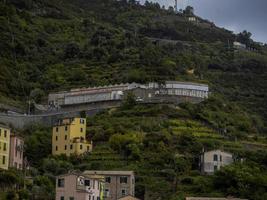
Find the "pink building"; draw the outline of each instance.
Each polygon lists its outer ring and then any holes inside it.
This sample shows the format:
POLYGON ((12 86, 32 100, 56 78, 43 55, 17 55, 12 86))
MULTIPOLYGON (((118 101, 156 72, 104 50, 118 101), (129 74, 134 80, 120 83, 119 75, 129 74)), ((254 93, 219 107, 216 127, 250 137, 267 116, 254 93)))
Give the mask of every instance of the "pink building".
POLYGON ((10 137, 10 154, 9 163, 9 167, 12 167, 18 169, 23 169, 23 152, 24 142, 23 138, 19 137, 19 136, 12 134, 10 137))
POLYGON ((96 175, 91 175, 89 176, 85 175, 81 175, 74 173, 69 173, 71 174, 62 175, 57 177, 56 184, 56 200, 102 200, 103 198, 104 177, 96 175))

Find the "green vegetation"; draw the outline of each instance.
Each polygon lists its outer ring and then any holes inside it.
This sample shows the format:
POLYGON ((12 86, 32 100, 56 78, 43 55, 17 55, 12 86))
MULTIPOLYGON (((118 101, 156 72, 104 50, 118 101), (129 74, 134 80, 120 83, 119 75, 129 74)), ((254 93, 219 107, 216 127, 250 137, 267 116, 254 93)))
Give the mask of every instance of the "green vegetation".
MULTIPOLYGON (((266 181, 267 153, 266 138, 262 137, 246 138, 240 137, 236 134, 229 135, 216 129, 205 121, 193 117, 191 112, 194 105, 188 105, 176 108, 164 105, 134 105, 130 108, 123 107, 102 112, 93 117, 88 118, 87 137, 93 139, 95 147, 93 152, 79 157, 51 156, 51 129, 39 127, 32 127, 24 131, 26 139, 26 155, 31 165, 31 169, 27 172, 27 176, 33 176, 32 182, 27 183, 25 193, 33 198, 42 199, 53 199, 55 176, 66 173, 70 170, 134 170, 136 174, 136 195, 142 199, 145 195, 151 200, 164 198, 176 200, 188 196, 216 196, 220 197, 229 195, 257 200, 263 200, 266 196, 266 181), (214 175, 209 177, 201 175, 199 171, 199 156, 203 149, 210 150, 220 148, 233 153, 237 159, 236 163, 225 168, 214 175), (245 162, 241 163, 240 158, 245 158, 245 162), (256 148, 251 148, 254 144, 256 148)), ((210 107, 206 101, 195 107, 206 108, 210 107)), ((238 126, 231 131, 239 132, 238 126)), ((8 183, 3 180, 5 187, 9 187, 8 183)), ((18 173, 12 171, 9 173, 18 173)), ((8 191, 15 191, 6 189, 8 191)))
POLYGON ((45 95, 50 91, 83 86, 91 86, 125 82, 141 82, 171 80, 179 80, 203 82, 209 84, 212 92, 224 101, 231 103, 236 103, 236 107, 257 122, 259 126, 255 132, 265 133, 267 117, 266 108, 266 73, 267 57, 266 48, 258 45, 250 39, 251 33, 245 31, 236 35, 209 22, 201 19, 198 25, 188 22, 183 14, 175 15, 171 9, 167 10, 160 9, 159 4, 147 3, 143 7, 132 2, 108 0, 74 1, 65 0, 63 4, 54 0, 43 1, 37 0, 7 0, 0 2, 0 27, 1 31, 0 44, 0 80, 1 84, 0 93, 4 103, 13 102, 12 105, 20 106, 30 98, 38 102, 45 100, 45 95), (235 39, 254 47, 257 52, 237 52, 230 46, 235 39), (194 70, 190 75, 187 70, 194 70))
POLYGON ((88 119, 88 137, 93 139, 95 147, 93 152, 84 156, 67 158, 63 156, 51 157, 51 128, 34 126, 22 131, 26 142, 26 155, 32 169, 25 174, 33 179, 25 179, 25 175, 12 169, 8 171, 0 171, 0 199, 53 199, 55 176, 73 169, 80 170, 100 169, 105 170, 128 169, 136 171, 136 194, 139 198, 180 200, 185 196, 225 196, 232 195, 257 200, 265 200, 267 188, 266 180, 267 156, 266 136, 267 126, 267 98, 267 49, 251 40, 251 34, 246 31, 236 35, 205 20, 200 19, 198 24, 187 22, 186 17, 191 8, 183 14, 174 14, 173 9, 164 10, 157 4, 147 3, 143 6, 131 2, 110 0, 71 1, 41 0, 1 0, 0 5, 0 103, 24 108, 29 99, 39 103, 46 102, 46 95, 52 91, 84 86, 92 86, 126 82, 142 82, 171 80, 192 81, 210 84, 211 94, 209 99, 198 105, 182 104, 178 107, 162 105, 137 105, 130 93, 121 108, 106 111, 88 119), (199 154, 203 148, 207 150, 220 148, 233 153, 239 158, 246 158, 244 163, 238 162, 209 177, 200 175, 198 168, 199 154), (256 51, 235 51, 231 44, 235 40, 245 43, 256 51))

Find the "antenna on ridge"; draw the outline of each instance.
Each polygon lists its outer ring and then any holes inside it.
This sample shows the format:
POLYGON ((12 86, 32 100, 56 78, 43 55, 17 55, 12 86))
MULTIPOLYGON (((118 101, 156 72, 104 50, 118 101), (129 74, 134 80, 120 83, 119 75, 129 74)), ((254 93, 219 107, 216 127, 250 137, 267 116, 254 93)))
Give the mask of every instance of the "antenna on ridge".
POLYGON ((178 2, 177 1, 179 0, 175 0, 175 13, 178 13, 178 2))

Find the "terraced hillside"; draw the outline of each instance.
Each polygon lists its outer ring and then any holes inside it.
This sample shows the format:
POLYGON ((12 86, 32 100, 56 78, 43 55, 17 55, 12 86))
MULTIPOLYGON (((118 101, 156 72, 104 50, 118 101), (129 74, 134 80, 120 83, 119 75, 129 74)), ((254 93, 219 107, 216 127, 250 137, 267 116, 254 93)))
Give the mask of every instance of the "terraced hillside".
POLYGON ((25 153, 31 167, 26 175, 13 169, 6 171, 0 171, 0 198, 9 199, 19 197, 23 199, 54 200, 55 176, 74 170, 112 170, 121 169, 134 170, 136 174, 136 197, 148 200, 184 200, 184 196, 233 196, 257 200, 267 200, 267 154, 266 143, 267 111, 266 107, 267 77, 267 53, 266 46, 261 46, 247 36, 246 32, 236 35, 200 18, 199 24, 187 22, 186 14, 176 14, 170 10, 161 9, 158 4, 148 3, 139 6, 135 1, 95 0, 45 0, 0 0, 0 100, 2 113, 14 106, 26 111, 29 100, 39 103, 46 102, 48 92, 86 86, 95 86, 131 82, 143 83, 153 81, 161 82, 166 80, 189 81, 209 84, 211 91, 210 98, 200 104, 160 105, 138 105, 131 97, 126 99, 120 108, 107 110, 88 118, 87 137, 94 140, 94 152, 79 157, 51 156, 51 127, 34 126, 28 127, 24 130, 15 130, 25 138, 25 153), (199 171, 199 155, 204 150, 219 149, 233 153, 236 162, 211 176, 202 176, 199 171), (236 51, 231 44, 235 40, 245 43, 254 50, 236 51))
POLYGON ((263 124, 259 131, 264 132, 266 113, 265 105, 266 99, 266 48, 241 35, 236 35, 209 22, 200 18, 198 24, 188 22, 186 16, 182 14, 175 14, 169 10, 162 10, 158 4, 147 3, 143 6, 130 2, 109 0, 75 1, 64 0, 64 3, 53 0, 42 1, 38 0, 9 0, 0 2, 0 26, 1 30, 0 45, 0 78, 1 86, 0 91, 2 103, 21 107, 26 109, 28 98, 37 102, 46 102, 47 92, 83 86, 89 86, 106 85, 114 83, 159 81, 168 80, 187 80, 208 83, 215 94, 219 94, 222 99, 232 102, 236 102, 241 109, 261 119, 263 124), (235 52, 231 45, 235 39, 245 43, 257 50, 254 52, 235 52))

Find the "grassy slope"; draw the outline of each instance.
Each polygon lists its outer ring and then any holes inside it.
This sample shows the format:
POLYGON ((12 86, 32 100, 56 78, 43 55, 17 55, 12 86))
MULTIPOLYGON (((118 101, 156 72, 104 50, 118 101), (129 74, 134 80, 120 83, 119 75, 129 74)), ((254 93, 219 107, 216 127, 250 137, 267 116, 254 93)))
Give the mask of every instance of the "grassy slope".
MULTIPOLYGON (((94 140, 94 149, 92 153, 80 157, 74 156, 70 158, 63 156, 55 157, 51 156, 51 128, 31 127, 23 132, 26 141, 26 155, 32 167, 33 186, 29 185, 27 189, 35 195, 34 187, 38 186, 43 191, 42 195, 44 200, 54 192, 55 176, 66 173, 70 170, 134 170, 136 174, 136 195, 142 199, 145 195, 150 200, 162 199, 183 200, 183 196, 226 196, 231 195, 239 197, 249 197, 254 200, 263 200, 265 196, 257 197, 258 193, 265 187, 265 182, 254 181, 248 177, 261 176, 265 181, 267 152, 266 143, 266 137, 247 137, 243 134, 237 137, 228 133, 221 133, 210 124, 200 117, 206 117, 207 109, 215 110, 221 107, 219 103, 218 108, 210 106, 208 101, 195 106, 201 110, 196 110, 193 105, 183 105, 177 107, 162 105, 139 105, 119 108, 106 111, 88 119, 87 129, 88 137, 94 140), (245 158, 247 163, 252 163, 255 174, 238 169, 238 173, 222 175, 217 174, 209 177, 203 176, 199 173, 199 155, 203 148, 207 150, 220 148, 233 153, 238 158, 245 158), (227 175, 231 176, 239 184, 235 185, 226 181, 220 188, 215 184, 217 180, 227 179, 227 175), (246 194, 242 189, 242 184, 246 184, 246 194), (254 168, 263 170, 257 173, 254 168)), ((226 123, 231 123, 238 130, 240 125, 228 117, 226 123)), ((228 107, 225 107, 223 115, 228 115, 228 107)), ((238 113, 233 118, 241 118, 238 113)), ((224 123, 220 119, 217 123, 224 123)))
MULTIPOLYGON (((216 28, 202 28, 186 22, 184 18, 158 9, 118 4, 108 0, 98 1, 64 1, 64 5, 58 1, 35 1, 25 7, 23 1, 14 0, 12 5, 0 3, 0 28, 1 32, 0 43, 0 92, 4 99, 12 99, 16 102, 25 102, 33 89, 38 88, 45 92, 73 87, 133 81, 143 82, 147 81, 172 79, 204 82, 210 84, 213 95, 211 99, 199 105, 181 105, 180 109, 157 106, 136 106, 131 109, 113 110, 102 113, 89 120, 88 131, 96 145, 93 153, 83 159, 71 161, 75 169, 131 169, 137 172, 137 196, 147 195, 150 199, 167 198, 189 195, 215 196, 238 195, 232 191, 223 191, 213 187, 213 177, 202 177, 198 171, 198 156, 204 146, 207 149, 221 148, 235 153, 259 164, 264 161, 255 158, 259 152, 266 152, 266 138, 255 134, 259 132, 265 133, 263 121, 266 117, 266 52, 251 53, 246 52, 236 53, 226 48, 228 40, 232 41, 235 36, 228 31, 216 28), (153 44, 149 38, 157 37, 166 39, 163 43, 153 44), (194 74, 186 74, 188 69, 194 69, 194 74), (218 133, 224 129, 228 131, 223 135, 218 133), (169 40, 176 40, 181 42, 165 42, 169 40), (177 170, 176 166, 181 166, 181 171, 177 170), (173 178, 179 173, 178 180, 173 178)), ((28 146, 26 153, 40 173, 53 178, 55 165, 46 168, 42 161, 49 156, 50 136, 48 129, 33 128, 32 130, 26 130, 28 146), (35 154, 41 150, 40 156, 35 154)), ((63 164, 58 171, 62 173, 67 172, 67 165, 63 164)))
POLYGON ((151 199, 158 197, 164 198, 168 197, 169 199, 175 196, 197 195, 204 196, 225 196, 224 192, 212 187, 212 182, 213 178, 204 177, 199 174, 198 169, 198 162, 199 154, 204 147, 207 150, 220 148, 233 153, 238 157, 245 157, 250 161, 249 154, 254 155, 258 150, 267 151, 265 144, 267 138, 247 139, 245 143, 241 140, 233 140, 220 134, 200 121, 193 120, 184 109, 175 109, 164 106, 137 106, 127 110, 115 110, 97 115, 96 117, 89 119, 88 131, 97 146, 92 154, 78 165, 81 170, 90 169, 116 169, 135 170, 137 177, 137 195, 141 196, 144 195, 144 187, 151 199), (176 172, 173 163, 176 158, 179 163, 186 162, 188 166, 180 172, 176 172), (176 187, 174 181, 175 173, 178 173, 179 184, 176 187), (254 143, 256 148, 250 148, 254 143))
MULTIPOLYGON (((255 116, 261 121, 266 121, 266 109, 264 109, 266 101, 266 53, 234 53, 226 48, 228 41, 233 41, 235 36, 226 30, 213 27, 206 28, 186 22, 184 17, 153 7, 145 7, 115 2, 110 0, 102 1, 64 1, 64 5, 57 1, 20 1, 13 0, 13 4, 6 4, 0 3, 0 24, 1 32, 0 43, 1 47, 0 76, 1 87, 0 92, 4 99, 11 98, 15 102, 26 102, 30 95, 38 100, 49 91, 74 87, 136 81, 141 82, 173 79, 205 82, 211 86, 211 91, 219 95, 226 101, 235 102, 244 110, 255 116), (146 37, 183 41, 178 43, 166 43, 155 45, 146 37), (187 74, 188 69, 194 69, 194 74, 187 74), (31 95, 34 89, 38 89, 37 95, 31 95)), ((261 126, 261 132, 266 132, 263 128, 266 124, 261 126)))

